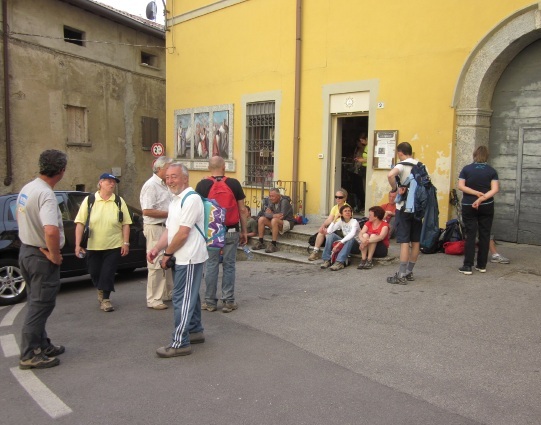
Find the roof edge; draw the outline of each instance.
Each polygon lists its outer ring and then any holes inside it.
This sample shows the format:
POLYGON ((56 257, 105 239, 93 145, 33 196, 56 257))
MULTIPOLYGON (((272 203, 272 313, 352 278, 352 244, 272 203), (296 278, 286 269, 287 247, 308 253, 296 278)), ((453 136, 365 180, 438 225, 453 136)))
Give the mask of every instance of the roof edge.
POLYGON ((89 0, 59 0, 93 13, 97 15, 140 31, 159 38, 165 39, 165 32, 164 27, 160 24, 155 24, 163 28, 161 29, 137 20, 135 18, 143 19, 133 15, 121 13, 121 12, 102 4, 89 0))

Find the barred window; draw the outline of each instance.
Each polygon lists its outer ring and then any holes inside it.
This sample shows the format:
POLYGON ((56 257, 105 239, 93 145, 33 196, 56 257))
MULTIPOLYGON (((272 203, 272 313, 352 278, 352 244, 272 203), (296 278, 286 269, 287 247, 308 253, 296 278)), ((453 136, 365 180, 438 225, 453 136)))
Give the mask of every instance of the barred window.
POLYGON ((246 153, 246 171, 245 176, 247 184, 259 184, 266 181, 274 181, 274 145, 275 123, 275 101, 261 102, 248 103, 246 106, 247 114, 246 121, 247 125, 246 138, 247 136, 246 144, 247 148, 246 153))

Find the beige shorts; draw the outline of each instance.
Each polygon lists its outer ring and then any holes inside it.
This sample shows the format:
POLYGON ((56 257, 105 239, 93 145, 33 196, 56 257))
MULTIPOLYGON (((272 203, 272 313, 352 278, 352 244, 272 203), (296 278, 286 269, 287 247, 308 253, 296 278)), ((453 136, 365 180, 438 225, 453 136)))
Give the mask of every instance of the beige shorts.
POLYGON ((290 230, 291 228, 290 222, 286 220, 283 220, 283 226, 281 231, 279 231, 279 234, 282 235, 290 230))

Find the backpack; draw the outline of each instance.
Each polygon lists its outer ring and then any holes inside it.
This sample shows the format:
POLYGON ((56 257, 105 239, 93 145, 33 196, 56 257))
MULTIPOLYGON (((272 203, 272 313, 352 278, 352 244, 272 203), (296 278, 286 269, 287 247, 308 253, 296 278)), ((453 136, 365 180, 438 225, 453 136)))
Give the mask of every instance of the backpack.
POLYGON ((226 183, 227 177, 223 176, 217 178, 212 176, 207 178, 213 182, 208 194, 208 199, 216 200, 221 207, 225 209, 225 225, 228 227, 237 226, 240 220, 238 204, 232 190, 226 183))
POLYGON ((219 205, 214 199, 209 199, 202 197, 195 191, 189 191, 183 198, 181 202, 181 209, 186 198, 193 194, 199 195, 203 203, 204 211, 204 228, 200 229, 196 223, 195 226, 206 242, 208 249, 222 249, 225 245, 225 234, 227 230, 225 223, 226 210, 219 205))
MULTIPOLYGON (((122 205, 121 197, 115 194, 115 199, 114 201, 118 208, 118 220, 121 224, 123 221, 123 214, 121 209, 122 205)), ((95 202, 95 195, 96 194, 92 193, 87 198, 88 212, 87 223, 89 220, 91 211, 93 206, 95 202)))
MULTIPOLYGON (((415 219, 421 221, 425 216, 429 195, 429 190, 433 185, 429 175, 424 164, 421 162, 414 164, 407 162, 400 162, 399 164, 412 167, 410 175, 407 177, 406 181, 401 184, 402 187, 408 187, 404 212, 413 213, 415 219)), ((396 201, 399 202, 404 199, 404 195, 398 195, 396 201)))
POLYGON ((463 240, 462 231, 459 220, 457 219, 452 219, 447 221, 445 230, 443 232, 439 242, 440 250, 443 251, 443 245, 447 242, 454 242, 458 241, 463 240))

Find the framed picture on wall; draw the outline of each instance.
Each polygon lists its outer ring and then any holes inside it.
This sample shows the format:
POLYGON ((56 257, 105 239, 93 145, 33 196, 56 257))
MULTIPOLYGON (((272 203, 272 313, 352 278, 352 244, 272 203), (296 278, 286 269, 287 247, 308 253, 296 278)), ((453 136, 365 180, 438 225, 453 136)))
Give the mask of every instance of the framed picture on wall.
POLYGON ((233 104, 175 110, 175 157, 190 169, 200 170, 208 168, 208 160, 213 156, 220 156, 225 159, 227 171, 235 171, 235 162, 233 158, 233 137, 232 133, 233 121, 233 104))

